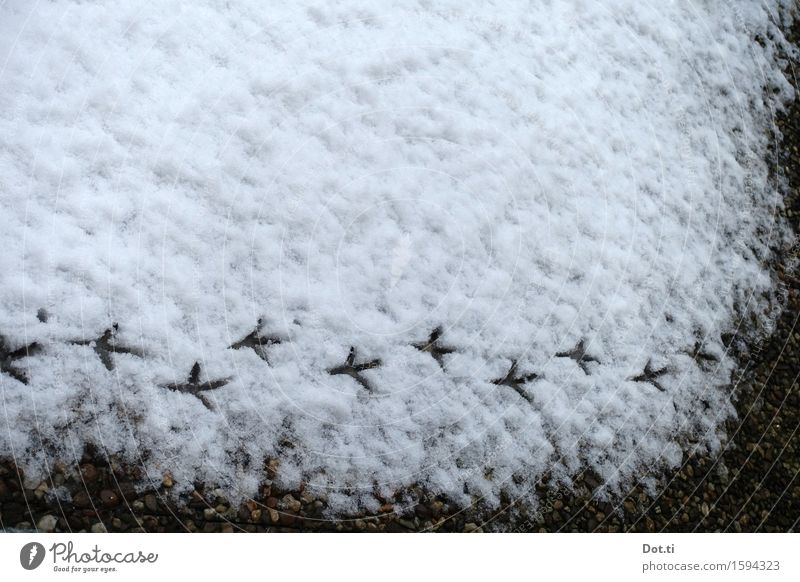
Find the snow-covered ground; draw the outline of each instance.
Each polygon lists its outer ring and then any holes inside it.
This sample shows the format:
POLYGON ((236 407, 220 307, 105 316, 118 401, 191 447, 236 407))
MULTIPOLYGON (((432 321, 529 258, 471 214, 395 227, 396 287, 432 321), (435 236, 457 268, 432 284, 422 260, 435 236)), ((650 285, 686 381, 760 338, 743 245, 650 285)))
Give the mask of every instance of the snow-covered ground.
POLYGON ((494 502, 502 489, 518 495, 546 471, 563 477, 590 466, 613 487, 679 461, 683 446, 719 447, 721 422, 732 413, 728 384, 734 367, 719 338, 740 312, 764 312, 771 283, 764 260, 783 235, 774 213, 781 197, 767 182, 766 154, 771 110, 791 93, 774 52, 783 39, 776 27, 792 1, 700 1, 388 2, 287 3, 271 2, 38 2, 0 1, 0 285, 0 452, 39 472, 57 457, 71 461, 89 443, 143 465, 154 479, 169 469, 180 484, 204 478, 243 496, 256 488, 266 456, 279 459, 281 480, 329 490, 332 505, 343 510, 368 501, 375 486, 386 492, 417 482, 466 502, 475 494, 494 502))

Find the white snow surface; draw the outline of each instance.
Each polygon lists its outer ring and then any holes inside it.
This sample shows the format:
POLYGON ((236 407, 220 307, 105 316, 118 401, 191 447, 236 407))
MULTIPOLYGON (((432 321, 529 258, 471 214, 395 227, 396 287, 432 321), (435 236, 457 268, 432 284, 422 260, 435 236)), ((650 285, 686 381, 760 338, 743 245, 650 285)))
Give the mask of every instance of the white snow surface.
POLYGON ((74 460, 87 444, 139 464, 157 481, 167 469, 186 488, 196 479, 217 483, 237 497, 253 493, 263 477, 264 458, 277 458, 283 484, 306 483, 340 511, 374 507, 374 489, 388 493, 417 483, 465 504, 479 497, 495 505, 502 490, 521 496, 545 473, 565 480, 590 467, 613 489, 679 464, 685 447, 720 448, 722 422, 731 415, 730 381, 734 366, 719 338, 743 311, 764 312, 772 283, 765 259, 783 234, 774 214, 781 198, 768 181, 766 157, 772 110, 792 94, 776 54, 790 1, 466 1, 292 3, 256 2, 7 1, 0 3, 0 330, 7 353, 36 341, 39 352, 6 360, 13 373, 0 374, 0 452, 40 475, 55 459, 74 460), (111 370, 85 340, 97 338, 118 323, 113 342, 143 353, 111 355, 111 370), (229 381, 199 397, 167 387, 186 382, 196 361, 203 381, 229 381), (281 340, 262 350, 229 348, 257 328, 281 340), (357 363, 381 361, 357 378, 327 371, 343 364, 352 345, 357 363), (442 363, 415 346, 441 327, 442 363), (505 376, 514 360, 517 376, 538 375, 515 387, 491 382, 505 376), (589 360, 562 357, 583 340, 589 360), (648 363, 656 384, 640 380, 648 363), (692 357, 697 341, 706 358, 692 357))

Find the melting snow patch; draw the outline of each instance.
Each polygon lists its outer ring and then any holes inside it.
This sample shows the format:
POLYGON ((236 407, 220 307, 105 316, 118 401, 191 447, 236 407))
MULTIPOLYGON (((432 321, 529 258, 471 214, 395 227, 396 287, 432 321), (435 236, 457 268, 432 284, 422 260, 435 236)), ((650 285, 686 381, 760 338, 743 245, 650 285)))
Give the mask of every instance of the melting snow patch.
POLYGON ((266 5, 262 2, 90 3, 63 0, 45 3, 4 2, 0 8, 0 366, 0 455, 12 455, 34 472, 56 457, 72 460, 88 443, 143 465, 152 476, 168 470, 180 481, 209 480, 243 496, 257 487, 265 458, 278 458, 283 481, 327 490, 343 510, 373 493, 419 483, 466 503, 476 494, 495 504, 501 490, 523 495, 545 472, 565 479, 590 467, 612 488, 679 461, 682 446, 719 447, 721 423, 733 413, 728 388, 734 365, 719 337, 743 312, 765 313, 771 286, 766 260, 785 235, 774 214, 780 197, 768 184, 767 149, 772 108, 791 95, 777 56, 791 1, 645 2, 637 0, 504 3, 502 8, 457 1, 266 5))

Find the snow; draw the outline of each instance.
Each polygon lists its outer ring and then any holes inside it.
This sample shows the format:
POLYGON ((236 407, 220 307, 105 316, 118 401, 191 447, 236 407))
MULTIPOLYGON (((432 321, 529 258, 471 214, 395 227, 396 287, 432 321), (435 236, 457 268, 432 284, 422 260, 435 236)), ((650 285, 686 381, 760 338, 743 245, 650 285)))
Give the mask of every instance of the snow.
POLYGON ((732 414, 730 379, 735 367, 719 337, 747 310, 765 318, 772 286, 766 261, 785 236, 765 161, 772 110, 792 95, 775 54, 785 42, 775 24, 787 19, 791 2, 642 2, 638 0, 476 3, 450 1, 305 3, 221 2, 9 2, 0 5, 0 330, 9 354, 36 341, 39 351, 6 362, 29 382, 1 373, 0 453, 41 474, 56 458, 74 460, 88 443, 141 465, 153 480, 168 469, 183 486, 202 478, 244 497, 262 480, 264 458, 280 460, 279 478, 288 485, 304 482, 342 511, 369 506, 374 487, 390 492, 417 482, 465 504, 478 495, 493 505, 502 490, 521 496, 545 473, 566 480, 585 468, 596 470, 611 490, 679 463, 684 448, 719 449, 722 422, 732 414), (438 327, 443 354, 420 350, 438 327), (500 383, 516 361, 518 384, 500 383), (256 330, 253 347, 229 348, 256 330), (355 366, 340 374, 352 346, 355 366))

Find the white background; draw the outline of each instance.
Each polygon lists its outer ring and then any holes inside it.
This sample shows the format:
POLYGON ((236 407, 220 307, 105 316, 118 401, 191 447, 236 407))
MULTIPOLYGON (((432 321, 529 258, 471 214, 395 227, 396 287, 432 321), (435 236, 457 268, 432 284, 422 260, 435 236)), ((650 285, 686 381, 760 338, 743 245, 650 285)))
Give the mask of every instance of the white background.
POLYGON ((394 534, 378 535, 316 535, 312 534, 253 536, 213 534, 188 537, 182 534, 48 535, 11 534, 0 537, 0 570, 3 580, 94 579, 121 580, 179 580, 188 576, 198 580, 282 579, 291 580, 337 579, 424 580, 533 580, 564 579, 637 580, 646 579, 669 580, 715 579, 720 580, 797 580, 800 572, 797 566, 798 537, 787 534, 704 534, 558 535, 504 534, 477 536, 450 534, 431 536, 394 534), (75 553, 99 546, 103 552, 158 552, 159 558, 155 564, 120 565, 116 573, 75 574, 54 572, 49 547, 55 543, 73 541, 75 553), (644 562, 727 562, 733 560, 780 560, 780 570, 767 572, 658 572, 641 574, 644 562), (48 556, 38 570, 27 572, 19 564, 19 550, 29 541, 40 541, 48 550, 48 556), (642 544, 675 545, 675 554, 642 554, 642 544))

